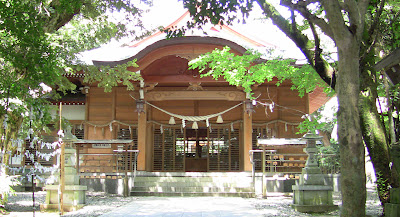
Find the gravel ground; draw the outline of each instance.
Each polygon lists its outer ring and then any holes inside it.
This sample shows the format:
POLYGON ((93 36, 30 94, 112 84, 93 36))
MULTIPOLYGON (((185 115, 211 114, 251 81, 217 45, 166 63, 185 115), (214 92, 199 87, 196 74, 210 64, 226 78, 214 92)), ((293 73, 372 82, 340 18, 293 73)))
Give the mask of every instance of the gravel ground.
MULTIPOLYGON (((86 206, 78 211, 66 213, 64 216, 73 217, 92 217, 99 216, 125 204, 135 201, 137 197, 129 197, 125 198, 120 196, 107 194, 98 192, 87 192, 86 198, 87 202, 86 206)), ((262 211, 265 217, 276 216, 297 216, 301 217, 312 216, 339 216, 339 211, 316 215, 318 214, 306 214, 295 212, 290 206, 292 199, 291 197, 280 196, 278 197, 270 197, 266 199, 260 199, 254 198, 248 199, 254 204, 254 208, 262 211)), ((20 192, 15 195, 10 197, 8 205, 6 207, 10 212, 9 217, 33 216, 32 209, 32 193, 20 192)), ((374 217, 379 217, 382 213, 382 209, 376 193, 373 189, 369 188, 367 194, 367 199, 366 208, 367 216, 374 217)), ((45 200, 45 192, 35 192, 36 210, 39 210, 39 204, 43 204, 45 200)), ((59 216, 58 213, 54 213, 36 211, 34 216, 43 217, 51 217, 59 216)), ((341 206, 340 193, 334 193, 334 203, 341 206)))
MULTIPOLYGON (((272 198, 267 199, 262 199, 255 201, 254 205, 256 209, 261 209, 265 210, 264 217, 280 216, 284 217, 291 216, 303 217, 314 216, 340 216, 339 210, 328 213, 320 214, 308 214, 296 212, 290 207, 293 201, 292 197, 286 197, 272 198)), ((374 189, 368 188, 367 191, 366 214, 366 216, 373 217, 381 217, 383 210, 380 203, 377 193, 374 189)), ((334 204, 341 206, 340 193, 334 192, 333 194, 334 204)))

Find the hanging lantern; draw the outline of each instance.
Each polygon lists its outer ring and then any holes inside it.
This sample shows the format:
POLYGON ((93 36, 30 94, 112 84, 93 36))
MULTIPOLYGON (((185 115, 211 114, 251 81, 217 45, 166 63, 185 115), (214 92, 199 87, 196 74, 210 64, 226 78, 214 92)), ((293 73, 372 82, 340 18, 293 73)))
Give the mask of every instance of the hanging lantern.
POLYGON ((254 113, 255 112, 253 104, 251 100, 247 99, 245 102, 245 112, 249 114, 252 113, 254 113))
POLYGON ((192 127, 192 129, 198 129, 198 125, 196 121, 194 121, 192 127))
POLYGON ((171 116, 169 122, 170 125, 175 125, 176 123, 174 117, 171 116))
POLYGON ((223 123, 223 120, 221 115, 219 115, 217 119, 216 123, 220 123, 218 124, 223 123))
POLYGON ((144 107, 145 101, 141 99, 137 100, 136 101, 136 112, 141 113, 141 112, 145 112, 144 107))

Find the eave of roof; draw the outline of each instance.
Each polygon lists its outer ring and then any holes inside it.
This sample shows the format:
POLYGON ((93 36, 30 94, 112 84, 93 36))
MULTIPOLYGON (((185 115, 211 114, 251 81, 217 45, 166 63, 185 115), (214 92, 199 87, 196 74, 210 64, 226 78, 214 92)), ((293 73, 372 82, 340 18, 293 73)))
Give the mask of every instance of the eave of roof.
POLYGON ((379 71, 383 69, 385 73, 393 84, 398 84, 400 81, 400 47, 399 47, 376 64, 374 67, 375 70, 379 71))

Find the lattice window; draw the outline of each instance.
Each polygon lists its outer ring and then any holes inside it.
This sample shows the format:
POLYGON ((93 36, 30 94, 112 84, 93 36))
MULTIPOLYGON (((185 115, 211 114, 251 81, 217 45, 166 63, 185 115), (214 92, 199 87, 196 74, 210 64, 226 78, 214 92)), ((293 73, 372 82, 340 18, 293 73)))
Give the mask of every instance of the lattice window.
POLYGON ((133 150, 137 150, 138 139, 138 135, 137 128, 130 128, 132 129, 126 128, 122 128, 118 131, 117 138, 117 139, 126 140, 133 140, 133 150))
POLYGON ((83 126, 81 125, 74 125, 72 130, 72 134, 76 136, 78 140, 79 139, 84 139, 85 132, 83 126))
MULTIPOLYGON (((133 144, 128 145, 127 150, 137 150, 137 141, 138 139, 137 128, 130 128, 132 129, 126 128, 120 128, 117 134, 117 139, 126 140, 133 140, 133 144)), ((124 151, 123 153, 119 154, 118 161, 118 170, 120 171, 124 171, 126 167, 125 164, 125 160, 126 156, 127 158, 128 165, 127 166, 128 171, 133 171, 134 167, 133 162, 138 159, 134 159, 136 154, 129 152, 125 155, 124 151)), ((125 150, 125 148, 123 145, 119 145, 118 148, 120 150, 125 150)))
POLYGON ((239 171, 239 130, 234 128, 233 132, 230 128, 218 128, 211 131, 213 132, 209 132, 208 139, 209 137, 209 171, 239 171))
POLYGON ((156 171, 184 171, 185 138, 184 134, 181 129, 173 128, 164 128, 162 133, 160 129, 154 129, 154 152, 153 169, 156 171))
POLYGON ((155 129, 154 132, 154 140, 153 155, 154 159, 153 160, 153 170, 158 171, 162 171, 163 165, 163 151, 164 147, 163 138, 163 134, 161 134, 160 129, 155 129))

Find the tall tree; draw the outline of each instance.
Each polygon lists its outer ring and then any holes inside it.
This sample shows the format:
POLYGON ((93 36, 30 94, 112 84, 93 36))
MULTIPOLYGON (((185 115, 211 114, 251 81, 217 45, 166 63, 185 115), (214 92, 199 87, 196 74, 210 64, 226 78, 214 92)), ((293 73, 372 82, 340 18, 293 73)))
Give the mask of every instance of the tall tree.
MULTIPOLYGON (((8 160, 16 151, 20 138, 25 138, 29 135, 33 137, 47 130, 46 125, 51 122, 50 108, 48 99, 56 96, 55 92, 75 91, 75 85, 69 82, 63 75, 81 70, 86 73, 85 81, 90 82, 96 81, 107 90, 122 82, 130 88, 134 88, 129 81, 138 79, 138 74, 125 70, 129 66, 134 66, 134 62, 114 68, 105 67, 100 69, 86 64, 79 59, 79 52, 95 48, 109 41, 113 38, 117 39, 127 35, 141 36, 136 30, 142 31, 143 27, 140 16, 143 11, 136 5, 127 0, 19 0, 5 0, 0 2, 0 121, 0 167, 0 176, 6 176, 8 160), (121 19, 112 19, 113 12, 119 12, 121 19), (49 93, 48 87, 52 87, 54 91, 49 93), (128 28, 135 25, 136 29, 128 28)), ((145 0, 141 0, 142 4, 150 4, 145 0)), ((1 191, 0 198, 4 198, 1 191)))
MULTIPOLYGON (((342 216, 365 216, 365 207, 366 195, 365 182, 364 141, 367 146, 377 174, 381 174, 382 182, 378 183, 379 196, 383 204, 388 200, 388 189, 383 186, 398 187, 397 175, 390 168, 390 157, 384 125, 374 103, 377 97, 379 75, 371 68, 377 62, 376 53, 387 41, 398 43, 399 39, 393 31, 391 37, 385 36, 379 31, 386 28, 391 29, 399 21, 397 1, 381 0, 346 0, 342 1, 334 0, 303 0, 297 1, 283 0, 279 3, 292 13, 288 19, 281 15, 274 5, 264 0, 240 0, 236 1, 222 0, 201 1, 193 0, 183 0, 184 6, 189 10, 195 22, 188 24, 189 28, 200 27, 206 23, 230 23, 235 19, 245 19, 253 8, 253 3, 258 4, 266 18, 271 19, 274 24, 293 41, 302 52, 310 64, 323 81, 336 90, 339 102, 338 121, 338 128, 341 162, 342 202, 343 200, 342 216), (321 35, 325 35, 335 42, 338 54, 338 62, 330 65, 324 57, 325 52, 321 43, 321 35), (307 35, 302 31, 304 24, 308 25, 312 35, 307 35), (242 13, 242 18, 237 13, 242 13)), ((183 34, 186 28, 169 33, 172 35, 183 34)), ((253 76, 247 76, 249 82, 260 82, 250 78, 253 76)), ((253 73, 250 69, 247 73, 253 73)))

